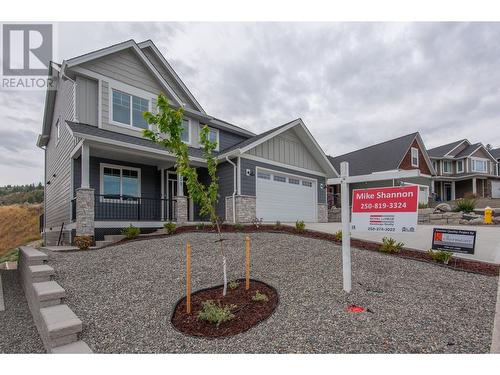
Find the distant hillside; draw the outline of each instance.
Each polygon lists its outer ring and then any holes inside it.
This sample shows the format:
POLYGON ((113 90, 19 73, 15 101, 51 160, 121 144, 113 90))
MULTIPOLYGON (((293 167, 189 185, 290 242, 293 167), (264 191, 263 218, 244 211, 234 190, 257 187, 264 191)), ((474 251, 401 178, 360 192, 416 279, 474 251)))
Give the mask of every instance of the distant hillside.
POLYGON ((38 185, 33 184, 21 185, 9 185, 0 187, 0 205, 7 205, 18 204, 31 203, 31 204, 43 202, 43 186, 40 182, 38 185))
POLYGON ((40 239, 39 226, 39 216, 42 212, 42 204, 31 205, 27 204, 25 205, 20 205, 0 206, 0 257, 11 249, 35 240, 40 239))

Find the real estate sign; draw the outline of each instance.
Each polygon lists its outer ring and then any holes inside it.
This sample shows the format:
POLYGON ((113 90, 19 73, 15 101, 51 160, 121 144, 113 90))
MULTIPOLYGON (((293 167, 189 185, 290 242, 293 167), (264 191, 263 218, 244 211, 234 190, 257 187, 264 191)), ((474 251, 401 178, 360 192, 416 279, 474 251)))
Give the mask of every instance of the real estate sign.
POLYGON ((433 230, 432 249, 471 254, 474 254, 474 250, 476 238, 476 231, 471 230, 435 228, 433 230))
POLYGON ((416 185, 406 185, 408 186, 380 188, 360 189, 353 190, 352 205, 351 230, 356 231, 384 232, 393 233, 401 232, 410 233, 415 232, 417 224, 418 214, 418 199, 419 187, 416 185))

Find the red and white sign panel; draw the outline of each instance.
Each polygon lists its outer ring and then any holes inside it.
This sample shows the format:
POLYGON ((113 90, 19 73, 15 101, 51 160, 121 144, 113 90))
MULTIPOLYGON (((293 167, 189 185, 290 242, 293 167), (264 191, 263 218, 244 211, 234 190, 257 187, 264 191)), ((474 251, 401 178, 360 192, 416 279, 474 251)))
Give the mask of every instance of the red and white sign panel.
POLYGON ((353 190, 351 227, 351 231, 392 232, 415 232, 417 224, 418 214, 418 199, 419 187, 416 185, 406 185, 408 186, 380 188, 360 189, 353 190))

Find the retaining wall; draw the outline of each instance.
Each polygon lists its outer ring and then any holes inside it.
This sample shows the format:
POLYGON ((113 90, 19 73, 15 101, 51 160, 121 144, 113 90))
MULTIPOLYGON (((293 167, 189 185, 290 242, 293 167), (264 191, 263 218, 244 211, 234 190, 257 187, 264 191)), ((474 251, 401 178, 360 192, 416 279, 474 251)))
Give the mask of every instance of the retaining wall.
POLYGON ((87 344, 79 339, 79 335, 82 329, 82 322, 68 306, 63 302, 67 292, 53 279, 55 273, 54 269, 47 264, 48 258, 46 254, 31 247, 20 247, 18 268, 20 273, 21 281, 32 316, 44 346, 48 353, 93 353, 87 344))

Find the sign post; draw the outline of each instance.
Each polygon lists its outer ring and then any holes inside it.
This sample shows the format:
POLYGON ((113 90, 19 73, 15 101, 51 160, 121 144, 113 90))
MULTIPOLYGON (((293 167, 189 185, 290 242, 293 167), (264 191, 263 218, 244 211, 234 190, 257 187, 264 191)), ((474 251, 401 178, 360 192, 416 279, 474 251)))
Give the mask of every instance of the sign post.
MULTIPOLYGON (((341 211, 342 233, 342 253, 343 275, 343 290, 349 294, 352 288, 351 267, 350 233, 351 229, 350 201, 349 184, 353 183, 377 181, 392 180, 408 178, 420 177, 420 170, 387 171, 387 172, 374 173, 367 175, 349 176, 349 166, 348 162, 340 162, 340 169, 341 173, 339 178, 328 179, 327 185, 341 185, 341 211)), ((382 209, 392 209, 405 211, 410 215, 399 215, 402 213, 387 214, 392 211, 385 211, 381 216, 388 214, 389 222, 393 223, 387 227, 391 226, 395 229, 387 232, 402 232, 405 227, 409 233, 414 232, 417 223, 418 195, 418 186, 412 185, 406 185, 416 191, 412 197, 403 197, 410 199, 405 203, 411 205, 413 211, 402 207, 404 204, 397 199, 391 206, 390 202, 382 202, 382 209), (399 219, 405 216, 412 217, 404 222, 399 219)), ((379 218, 372 220, 372 224, 383 221, 379 218)), ((354 224, 353 230, 357 230, 359 224, 354 224)), ((392 196, 381 197, 386 198, 392 199, 392 196)), ((386 227, 385 225, 377 225, 377 227, 386 227)), ((394 189, 395 188, 385 188, 381 190, 394 189)), ((397 189, 403 189, 403 187, 394 187, 397 189)), ((363 189, 365 192, 372 189, 363 189)), ((355 217, 355 212, 353 209, 353 217, 355 217)))
POLYGON ((343 290, 348 293, 351 291, 352 284, 351 283, 351 260, 350 237, 350 220, 349 189, 349 185, 347 180, 349 176, 349 164, 346 162, 342 162, 340 166, 341 170, 341 210, 342 232, 342 252, 343 274, 343 290))

